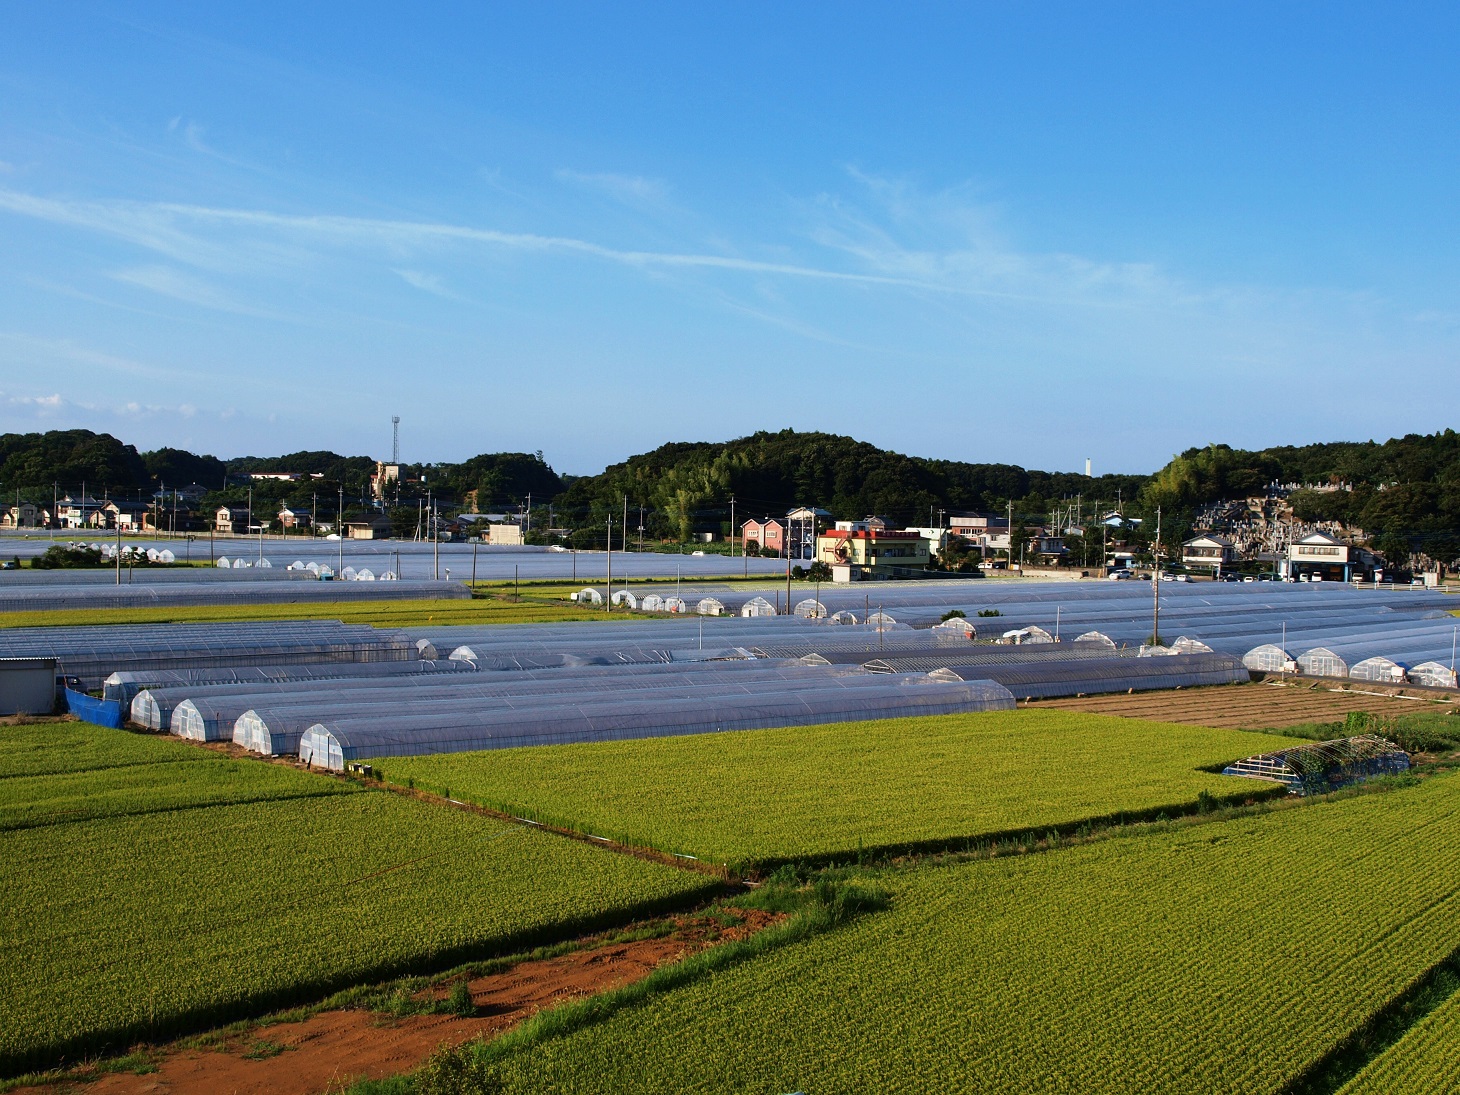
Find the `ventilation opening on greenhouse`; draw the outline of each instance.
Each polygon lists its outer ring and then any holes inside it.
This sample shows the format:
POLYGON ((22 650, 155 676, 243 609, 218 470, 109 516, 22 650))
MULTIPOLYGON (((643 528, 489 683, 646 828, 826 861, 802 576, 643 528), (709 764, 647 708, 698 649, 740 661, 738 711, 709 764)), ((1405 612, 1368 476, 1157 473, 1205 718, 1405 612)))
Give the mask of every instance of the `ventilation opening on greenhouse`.
POLYGON ((1227 766, 1223 771, 1224 775, 1256 779, 1285 785, 1290 794, 1306 795, 1322 793, 1376 776, 1401 773, 1410 769, 1409 755, 1387 740, 1374 735, 1363 735, 1310 744, 1246 758, 1227 766))

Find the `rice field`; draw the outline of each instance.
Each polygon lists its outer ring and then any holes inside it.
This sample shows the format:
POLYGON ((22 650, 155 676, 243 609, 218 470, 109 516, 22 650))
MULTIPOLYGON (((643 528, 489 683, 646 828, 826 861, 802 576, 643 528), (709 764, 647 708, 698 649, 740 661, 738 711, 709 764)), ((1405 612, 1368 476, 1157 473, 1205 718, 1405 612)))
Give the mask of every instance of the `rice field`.
POLYGON ((543 598, 515 600, 506 595, 466 600, 365 601, 119 608, 0 612, 0 628, 52 626, 89 626, 103 624, 182 623, 330 619, 385 628, 429 625, 588 622, 601 620, 652 619, 623 611, 607 613, 543 598))
POLYGON ((468 960, 565 938, 663 907, 684 905, 713 888, 713 880, 534 830, 258 761, 231 761, 198 747, 101 728, 57 723, 0 728, 0 824, 4 824, 0 887, 6 898, 6 930, 0 934, 0 1075, 47 1065, 66 1057, 231 1020, 394 974, 438 970, 468 960), (57 734, 65 769, 90 756, 92 771, 48 771, 40 737, 57 734))
POLYGON ((1416 1024, 1407 1034, 1377 1057, 1340 1090, 1340 1095, 1444 1095, 1460 1090, 1460 993, 1456 993, 1416 1024))
POLYGON ((1189 808, 1203 793, 1218 799, 1260 797, 1272 786, 1200 770, 1289 743, 1276 736, 1039 709, 404 758, 390 758, 382 764, 385 778, 507 813, 643 847, 749 869, 800 858, 853 858, 862 854, 988 838, 997 834, 1189 808))
MULTIPOLYGON (((893 907, 617 1012, 605 1021, 508 1055, 494 1066, 506 1092, 801 1092, 934 1091, 950 1093, 1093 1092, 1215 1092, 1276 1095, 1415 978, 1451 953, 1460 924, 1460 777, 1446 776, 1405 789, 1031 855, 884 874, 893 907)), ((1449 1011, 1415 1032, 1443 1056, 1449 1041, 1449 1011)), ((1453 1075, 1453 1060, 1431 1055, 1417 1079, 1434 1085, 1453 1075)), ((1398 1085, 1354 1090, 1446 1090, 1398 1085)))

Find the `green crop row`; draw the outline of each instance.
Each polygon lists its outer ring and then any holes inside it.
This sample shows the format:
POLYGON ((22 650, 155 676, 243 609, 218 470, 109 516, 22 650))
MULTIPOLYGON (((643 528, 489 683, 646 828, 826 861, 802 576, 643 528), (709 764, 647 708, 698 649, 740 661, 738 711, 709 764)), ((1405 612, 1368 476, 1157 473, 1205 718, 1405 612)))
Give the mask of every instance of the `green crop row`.
MULTIPOLYGON (((7 832, 0 872, 7 928, 0 935, 0 1073, 10 1073, 141 1038, 229 1020, 393 973, 434 968, 561 937, 706 893, 710 880, 535 831, 417 802, 388 792, 364 792, 96 820, 7 832)), ((210 764, 168 765, 192 778, 210 764)))
POLYGON ((616 1013, 604 1022, 507 1056, 494 1066, 509 1092, 938 1092, 1277 1093, 1454 948, 1460 922, 1460 777, 1439 776, 1415 787, 1025 856, 883 874, 893 907, 616 1013))
POLYGON ((0 727, 0 780, 11 777, 89 771, 104 768, 208 759, 210 754, 177 739, 115 730, 88 723, 55 719, 11 726, 0 727))
POLYGON ((1341 1089, 1340 1095, 1451 1095, 1460 1089, 1460 993, 1455 993, 1369 1064, 1349 1083, 1341 1089))
POLYGON ((663 851, 749 866, 802 857, 854 856, 862 850, 889 849, 1180 807, 1206 793, 1214 797, 1262 795, 1272 786, 1198 770, 1288 744, 1272 735, 1156 723, 1065 711, 1026 710, 404 758, 386 759, 381 766, 390 782, 429 788, 490 808, 663 851))
MULTIPOLYGON (((202 762, 188 765, 184 771, 175 763, 132 764, 92 771, 17 777, 0 780, 0 831, 110 817, 208 806, 342 793, 355 789, 351 783, 256 761, 232 760, 192 746, 202 762)), ((123 731, 104 731, 122 736, 123 731)))

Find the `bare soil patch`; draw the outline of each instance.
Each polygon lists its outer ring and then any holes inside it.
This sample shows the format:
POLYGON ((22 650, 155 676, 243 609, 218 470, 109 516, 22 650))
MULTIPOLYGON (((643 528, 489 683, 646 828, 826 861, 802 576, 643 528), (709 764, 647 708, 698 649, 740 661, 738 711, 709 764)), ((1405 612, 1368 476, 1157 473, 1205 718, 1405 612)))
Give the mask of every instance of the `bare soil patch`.
POLYGON ((1071 709, 1125 717, 1235 729, 1268 729, 1305 723, 1341 720, 1350 711, 1365 711, 1377 714, 1409 714, 1439 706, 1432 701, 1364 691, 1359 681, 1352 688, 1338 691, 1309 682, 1290 684, 1265 682, 1185 690, 1094 696, 1041 701, 1030 706, 1071 709))
MULTIPOLYGON (((413 1070, 438 1049, 500 1034, 541 1010, 638 981, 659 967, 720 943, 740 940, 783 918, 757 910, 739 908, 730 912, 676 919, 673 932, 663 937, 594 945, 554 958, 523 961, 506 970, 466 981, 477 1015, 421 1014, 402 1017, 363 1009, 325 1010, 299 1021, 268 1023, 222 1037, 205 1048, 194 1048, 197 1038, 169 1045, 135 1047, 134 1059, 149 1062, 154 1071, 104 1071, 91 1067, 74 1069, 43 1085, 15 1089, 28 1095, 60 1095, 64 1092, 117 1095, 306 1095, 340 1089, 359 1079, 379 1079, 413 1070)), ((417 1000, 445 1000, 454 984, 449 978, 418 994, 417 1000)))

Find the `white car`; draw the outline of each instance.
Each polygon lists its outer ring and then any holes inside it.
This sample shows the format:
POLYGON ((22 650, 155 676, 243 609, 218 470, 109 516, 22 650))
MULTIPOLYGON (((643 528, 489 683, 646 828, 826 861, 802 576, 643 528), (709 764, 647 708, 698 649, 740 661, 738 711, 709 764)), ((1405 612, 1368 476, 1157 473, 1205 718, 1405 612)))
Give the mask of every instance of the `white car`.
POLYGON ((691 556, 703 557, 705 554, 705 552, 701 550, 697 550, 692 552, 691 551, 691 556))

